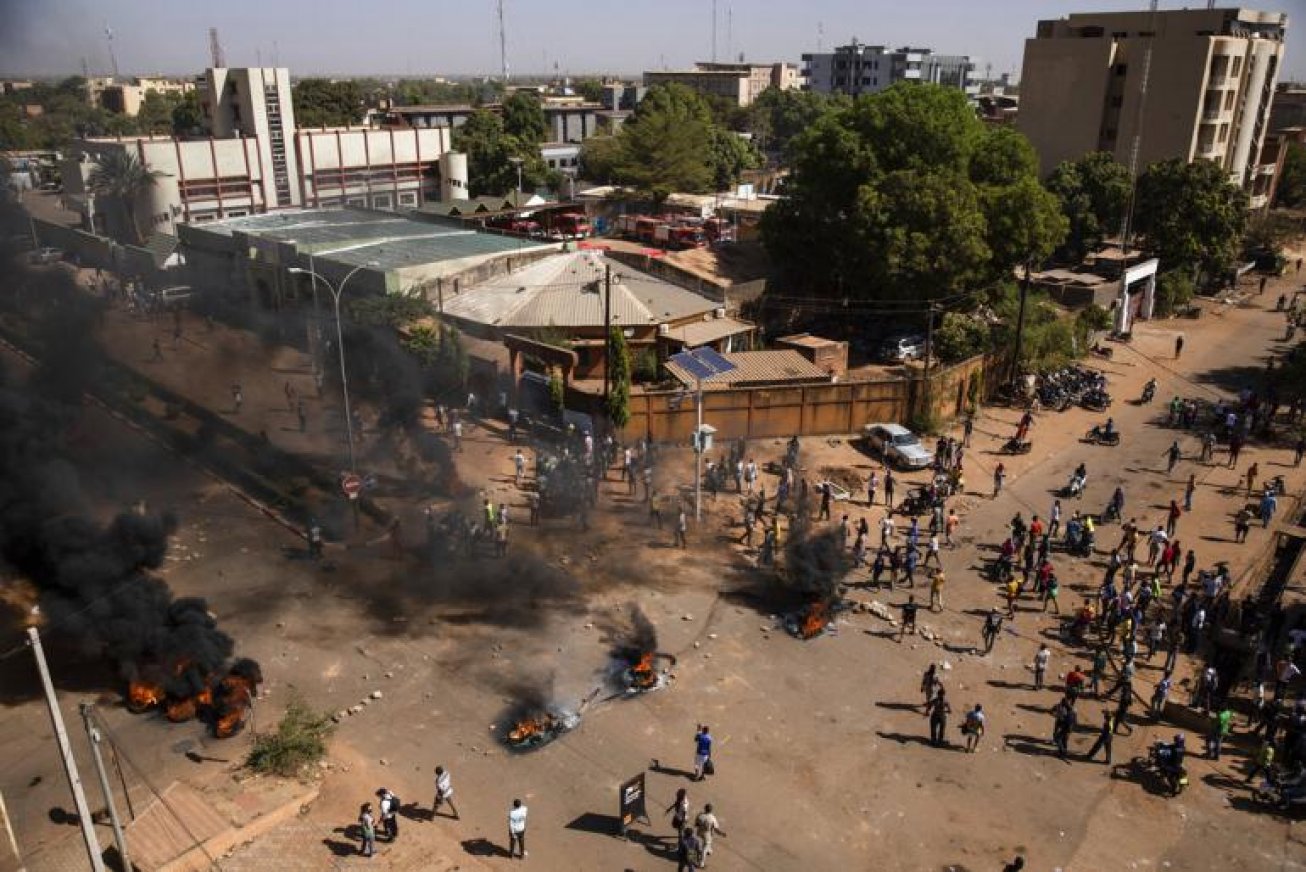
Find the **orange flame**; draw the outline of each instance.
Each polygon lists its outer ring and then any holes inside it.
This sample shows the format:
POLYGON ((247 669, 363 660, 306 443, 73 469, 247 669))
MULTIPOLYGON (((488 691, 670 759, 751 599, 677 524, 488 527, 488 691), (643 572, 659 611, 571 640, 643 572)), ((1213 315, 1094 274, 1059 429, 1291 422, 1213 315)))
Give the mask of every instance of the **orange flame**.
POLYGON ((636 688, 643 689, 651 687, 657 683, 657 674, 653 666, 654 652, 646 652, 641 655, 638 661, 631 665, 630 670, 631 685, 636 688))
POLYGON ((829 622, 829 608, 826 603, 817 601, 810 604, 800 625, 799 630, 800 637, 804 639, 810 639, 823 632, 829 622))
POLYGON ((135 681, 130 683, 127 698, 128 707, 135 712, 141 712, 160 705, 165 697, 161 686, 143 681, 135 681))
POLYGON ((546 713, 526 717, 516 723, 507 735, 508 741, 514 744, 522 744, 537 735, 554 727, 555 722, 553 716, 546 713))

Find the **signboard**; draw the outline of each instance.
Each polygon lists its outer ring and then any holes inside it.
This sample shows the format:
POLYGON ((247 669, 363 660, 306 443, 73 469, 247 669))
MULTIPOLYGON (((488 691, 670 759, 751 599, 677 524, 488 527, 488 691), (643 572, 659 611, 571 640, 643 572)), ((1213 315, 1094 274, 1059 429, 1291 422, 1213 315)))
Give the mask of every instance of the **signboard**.
POLYGON ((341 476, 341 487, 343 492, 352 500, 356 500, 363 489, 363 481, 357 474, 347 473, 341 476))
POLYGON ((621 785, 619 789, 619 810, 620 832, 623 837, 630 825, 638 819, 651 824, 646 810, 645 773, 642 772, 621 785))

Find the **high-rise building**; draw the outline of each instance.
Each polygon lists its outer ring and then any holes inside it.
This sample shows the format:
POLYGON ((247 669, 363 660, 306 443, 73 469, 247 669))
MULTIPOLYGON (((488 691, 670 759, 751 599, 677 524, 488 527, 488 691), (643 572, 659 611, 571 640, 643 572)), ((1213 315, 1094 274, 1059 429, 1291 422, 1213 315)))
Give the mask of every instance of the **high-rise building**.
POLYGON ((971 75, 976 66, 969 56, 940 55, 927 48, 905 47, 890 49, 880 45, 864 45, 854 40, 847 45, 837 47, 830 53, 804 53, 801 73, 805 89, 820 93, 841 93, 853 96, 881 91, 900 81, 924 82, 959 88, 970 94, 977 93, 971 75))
POLYGON ((1141 172, 1149 163, 1170 158, 1214 160, 1229 172, 1230 179, 1253 194, 1253 208, 1264 204, 1255 183, 1261 172, 1260 155, 1284 47, 1288 18, 1283 13, 1227 8, 1073 14, 1063 19, 1039 21, 1035 38, 1026 40, 1017 127, 1028 136, 1039 155, 1041 172, 1048 173, 1062 161, 1076 159, 1090 152, 1105 151, 1141 172))

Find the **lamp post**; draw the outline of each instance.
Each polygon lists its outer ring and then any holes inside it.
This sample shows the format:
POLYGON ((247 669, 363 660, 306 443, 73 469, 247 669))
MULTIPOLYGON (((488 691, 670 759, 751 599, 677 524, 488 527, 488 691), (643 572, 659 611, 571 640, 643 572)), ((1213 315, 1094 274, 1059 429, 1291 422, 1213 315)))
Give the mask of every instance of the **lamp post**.
POLYGON ((377 262, 373 261, 353 267, 341 280, 338 288, 325 277, 310 269, 292 267, 287 270, 292 274, 300 274, 309 275, 321 281, 327 288, 333 297, 342 386, 342 391, 349 455, 349 471, 354 472, 356 467, 355 446, 352 424, 352 416, 348 391, 347 378, 341 321, 340 302, 349 280, 362 269, 377 266, 377 262))
POLYGON ((522 167, 524 159, 518 156, 513 156, 508 158, 509 162, 516 167, 517 181, 516 189, 517 197, 516 207, 520 207, 521 203, 522 183, 522 167))

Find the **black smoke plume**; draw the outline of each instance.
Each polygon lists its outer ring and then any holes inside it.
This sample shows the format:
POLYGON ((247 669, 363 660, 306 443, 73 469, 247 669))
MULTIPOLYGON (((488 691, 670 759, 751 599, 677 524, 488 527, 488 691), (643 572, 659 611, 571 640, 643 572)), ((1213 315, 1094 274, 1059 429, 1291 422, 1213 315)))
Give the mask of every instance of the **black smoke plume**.
POLYGON ((108 661, 123 682, 144 678, 164 686, 170 693, 187 696, 202 688, 204 679, 224 667, 234 648, 231 638, 218 629, 202 598, 175 598, 165 582, 153 573, 164 559, 177 520, 169 514, 123 512, 107 524, 94 520, 80 486, 71 441, 82 415, 82 395, 97 378, 99 354, 89 330, 95 316, 94 303, 85 297, 62 269, 36 271, 17 267, 12 252, 0 252, 4 281, 0 281, 0 307, 20 316, 25 341, 40 360, 27 378, 8 367, 0 368, 0 561, 35 586, 46 634, 92 658, 108 661))
POLYGON ((799 521, 792 526, 784 551, 783 578, 790 590, 812 601, 830 602, 838 598, 840 583, 852 566, 836 527, 814 528, 810 521, 799 521))

